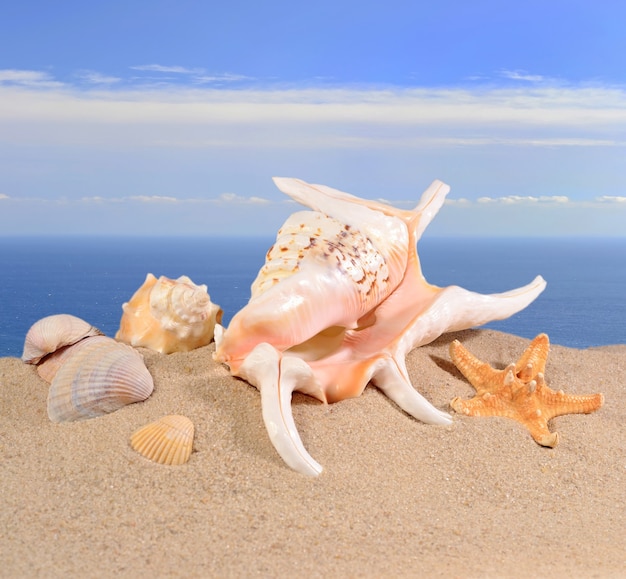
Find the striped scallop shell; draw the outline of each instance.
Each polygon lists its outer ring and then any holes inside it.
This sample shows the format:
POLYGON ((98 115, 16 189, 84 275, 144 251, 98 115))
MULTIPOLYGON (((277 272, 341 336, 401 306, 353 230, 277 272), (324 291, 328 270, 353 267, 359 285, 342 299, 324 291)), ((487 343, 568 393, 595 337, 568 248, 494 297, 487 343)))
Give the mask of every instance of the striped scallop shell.
POLYGON ((148 459, 163 465, 180 465, 186 463, 191 455, 194 435, 194 426, 190 419, 181 415, 167 415, 156 421, 146 425, 132 434, 130 441, 132 448, 148 459))
POLYGON ((162 276, 157 279, 153 274, 149 273, 144 282, 127 303, 122 304, 123 314, 120 321, 120 327, 114 338, 136 347, 146 347, 162 353, 183 352, 204 346, 210 343, 213 338, 215 324, 221 321, 223 311, 219 306, 211 302, 206 285, 196 285, 188 276, 181 276, 175 280, 162 276))
POLYGON ((26 335, 23 353, 21 359, 25 362, 31 364, 37 364, 46 356, 66 346, 74 344, 86 337, 102 335, 102 332, 85 321, 75 316, 67 314, 58 314, 42 318, 32 325, 26 335))
POLYGON ((112 412, 126 405, 147 399, 153 391, 153 380, 144 363, 141 355, 132 348, 105 336, 87 337, 73 346, 63 364, 58 370, 51 383, 48 396, 48 415, 53 422, 76 421, 95 417, 112 412))

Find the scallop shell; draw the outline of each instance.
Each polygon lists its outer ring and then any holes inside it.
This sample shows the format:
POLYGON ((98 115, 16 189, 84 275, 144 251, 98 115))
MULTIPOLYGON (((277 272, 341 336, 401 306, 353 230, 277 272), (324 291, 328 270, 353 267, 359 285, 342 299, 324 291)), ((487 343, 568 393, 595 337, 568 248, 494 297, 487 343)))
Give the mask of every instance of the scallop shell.
POLYGON ((148 459, 163 465, 180 465, 186 463, 191 455, 194 435, 194 426, 190 419, 181 415, 169 415, 144 426, 132 434, 130 441, 132 448, 148 459))
POLYGON ((144 400, 149 397, 153 390, 153 380, 144 363, 141 355, 132 348, 105 336, 96 336, 86 338, 72 346, 64 363, 59 369, 53 379, 48 393, 48 415, 53 422, 76 421, 95 417, 112 412, 128 404, 144 400))
POLYGON ((149 272, 144 283, 127 303, 123 304, 123 313, 116 339, 134 346, 146 347, 162 353, 185 352, 209 344, 213 338, 215 324, 221 321, 223 310, 211 302, 206 285, 196 285, 188 276, 182 276, 175 280, 162 276, 157 278, 149 272))
POLYGON ((26 335, 23 353, 21 358, 25 363, 38 364, 41 359, 65 346, 72 345, 86 337, 102 335, 102 332, 85 321, 75 316, 67 314, 58 314, 42 318, 32 325, 26 335))

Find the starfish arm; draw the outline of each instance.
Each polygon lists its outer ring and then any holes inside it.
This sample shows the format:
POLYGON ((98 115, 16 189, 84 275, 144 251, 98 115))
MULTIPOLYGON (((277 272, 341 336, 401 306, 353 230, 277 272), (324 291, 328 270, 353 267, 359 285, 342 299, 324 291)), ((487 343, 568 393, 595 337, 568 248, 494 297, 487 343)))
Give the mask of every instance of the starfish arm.
POLYGON ((452 360, 458 369, 466 378, 479 394, 484 391, 486 385, 495 380, 497 380, 496 376, 502 373, 492 368, 489 364, 481 361, 468 351, 458 340, 454 340, 449 347, 449 352, 452 360))
POLYGON ((528 381, 534 379, 538 373, 545 374, 545 368, 550 347, 548 336, 544 332, 535 337, 517 362, 515 370, 518 377, 524 381, 528 381))
POLYGON ((457 413, 469 416, 478 416, 482 417, 491 416, 497 416, 510 418, 516 420, 520 419, 514 409, 505 404, 503 400, 499 397, 490 393, 486 392, 473 398, 467 400, 456 397, 451 400, 450 405, 457 413))
POLYGON ((263 419, 270 439, 277 452, 291 468, 303 474, 314 476, 319 475, 323 468, 309 454, 304 447, 294 422, 291 407, 292 394, 296 389, 309 393, 316 390, 315 379, 311 370, 305 362, 295 357, 284 357, 268 343, 261 343, 254 348, 240 366, 237 375, 257 387, 261 394, 261 398, 263 419))
POLYGON ((391 358, 384 358, 377 365, 372 376, 372 382, 388 397, 406 412, 415 418, 428 424, 446 425, 453 423, 450 415, 437 409, 414 389, 408 378, 401 370, 395 360, 391 358))
POLYGON ((574 395, 566 394, 561 390, 555 391, 546 386, 543 375, 539 374, 537 377, 537 395, 540 400, 543 410, 547 420, 559 416, 569 414, 587 414, 593 412, 601 407, 604 402, 604 398, 603 394, 599 393, 591 395, 574 395))
POLYGON ((543 446, 553 447, 557 445, 559 438, 557 433, 550 433, 547 424, 548 420, 538 411, 534 411, 529 415, 522 415, 514 406, 507 404, 499 397, 492 394, 486 393, 469 400, 463 400, 457 397, 450 402, 451 406, 457 413, 475 417, 502 417, 514 420, 525 427, 537 443, 543 446))
POLYGON ((556 432, 550 432, 547 425, 547 420, 542 416, 535 419, 528 419, 521 422, 527 429, 533 438, 539 445, 552 448, 557 446, 559 442, 559 434, 556 432))

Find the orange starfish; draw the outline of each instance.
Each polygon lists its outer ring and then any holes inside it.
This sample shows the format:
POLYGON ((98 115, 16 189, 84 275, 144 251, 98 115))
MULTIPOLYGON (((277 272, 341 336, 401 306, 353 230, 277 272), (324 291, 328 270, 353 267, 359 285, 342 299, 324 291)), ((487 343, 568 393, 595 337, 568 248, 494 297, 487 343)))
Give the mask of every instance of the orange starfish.
POLYGON ((512 363, 503 370, 497 370, 473 356, 457 339, 450 344, 450 356, 456 366, 477 391, 476 396, 468 401, 456 397, 449 403, 455 411, 470 416, 499 416, 514 419, 526 426, 535 441, 542 446, 555 447, 559 441, 559 435, 548 430, 548 421, 557 416, 573 413, 590 413, 601 407, 604 401, 603 394, 585 395, 567 395, 561 390, 555 392, 546 385, 544 378, 545 367, 549 350, 549 337, 545 334, 539 334, 530 344, 517 363, 512 363))

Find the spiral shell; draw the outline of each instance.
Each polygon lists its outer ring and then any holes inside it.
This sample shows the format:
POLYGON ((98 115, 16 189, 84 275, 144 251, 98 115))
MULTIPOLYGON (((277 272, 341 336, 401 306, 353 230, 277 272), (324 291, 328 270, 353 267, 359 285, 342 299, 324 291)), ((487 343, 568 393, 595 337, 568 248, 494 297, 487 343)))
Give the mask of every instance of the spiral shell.
POLYGON ((74 344, 86 337, 102 335, 102 332, 85 321, 75 316, 68 314, 58 314, 42 318, 32 325, 26 335, 23 352, 21 359, 26 363, 37 364, 46 356, 66 346, 74 344))
POLYGON ((132 434, 130 441, 132 448, 148 459, 163 465, 180 465, 186 463, 191 455, 194 435, 194 426, 190 419, 181 415, 167 415, 156 421, 146 425, 132 434))
POLYGON ((48 416, 54 422, 75 421, 91 418, 112 412, 128 404, 144 400, 149 397, 153 390, 153 380, 144 363, 141 355, 132 348, 105 336, 95 336, 86 338, 72 346, 64 362, 52 380, 48 396, 48 416))
POLYGON ((134 346, 146 347, 162 353, 185 352, 209 344, 213 338, 215 324, 221 321, 223 311, 219 306, 211 302, 206 285, 196 285, 188 276, 182 276, 175 280, 162 276, 157 278, 149 272, 144 283, 127 303, 123 304, 123 313, 116 339, 134 346))

